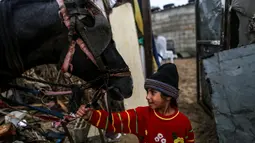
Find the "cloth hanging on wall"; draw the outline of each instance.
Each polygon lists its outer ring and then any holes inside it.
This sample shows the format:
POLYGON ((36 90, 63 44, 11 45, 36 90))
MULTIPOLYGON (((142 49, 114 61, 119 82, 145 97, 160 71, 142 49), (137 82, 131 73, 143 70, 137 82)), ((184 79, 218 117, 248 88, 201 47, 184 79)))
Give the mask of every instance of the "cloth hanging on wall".
MULTIPOLYGON (((133 0, 133 3, 135 11, 135 18, 138 29, 142 37, 144 36, 143 26, 142 13, 141 8, 142 10, 142 0, 133 0)), ((152 43, 153 59, 153 65, 154 69, 153 67, 154 71, 160 66, 160 64, 159 59, 156 47, 153 33, 152 36, 152 43)))

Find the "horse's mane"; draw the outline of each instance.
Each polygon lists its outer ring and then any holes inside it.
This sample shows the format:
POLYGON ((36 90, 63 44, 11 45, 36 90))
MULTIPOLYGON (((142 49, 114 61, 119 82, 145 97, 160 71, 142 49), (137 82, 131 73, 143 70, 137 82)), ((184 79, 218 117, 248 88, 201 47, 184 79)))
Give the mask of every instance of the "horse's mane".
POLYGON ((23 65, 22 60, 19 53, 19 45, 17 40, 16 35, 14 31, 12 17, 12 2, 9 0, 2 0, 4 1, 0 2, 0 22, 1 20, 0 27, 0 77, 1 75, 1 74, 10 72, 12 72, 8 74, 18 74, 23 72, 23 65), (7 66, 6 64, 7 62, 7 66))

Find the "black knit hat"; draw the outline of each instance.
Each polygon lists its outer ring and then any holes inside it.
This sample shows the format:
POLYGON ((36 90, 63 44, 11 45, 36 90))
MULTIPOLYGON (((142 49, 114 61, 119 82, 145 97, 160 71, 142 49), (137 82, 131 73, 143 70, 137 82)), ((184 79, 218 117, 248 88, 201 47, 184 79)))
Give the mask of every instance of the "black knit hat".
POLYGON ((179 91, 178 87, 179 77, 176 65, 171 63, 166 63, 168 64, 162 64, 164 65, 160 66, 156 73, 155 73, 147 79, 146 79, 144 87, 145 87, 145 89, 151 88, 159 91, 163 93, 168 96, 170 96, 176 99, 178 98, 178 91, 179 91))

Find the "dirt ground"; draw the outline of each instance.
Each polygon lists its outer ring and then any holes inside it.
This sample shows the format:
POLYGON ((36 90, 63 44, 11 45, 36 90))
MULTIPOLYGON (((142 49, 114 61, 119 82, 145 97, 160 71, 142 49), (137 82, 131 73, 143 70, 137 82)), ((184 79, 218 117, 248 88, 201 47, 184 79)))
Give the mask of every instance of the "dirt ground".
POLYGON ((193 59, 179 59, 175 61, 176 64, 178 69, 180 81, 179 82, 180 89, 179 106, 179 110, 189 117, 190 120, 195 134, 195 137, 196 143, 218 143, 215 126, 215 121, 211 117, 207 115, 201 107, 201 106, 196 103, 197 98, 196 85, 196 62, 195 58, 191 58, 193 59))
MULTIPOLYGON (((191 122, 195 135, 195 142, 198 143, 218 143, 215 127, 215 124, 214 119, 210 118, 204 111, 201 107, 201 106, 196 103, 196 62, 194 58, 191 59, 179 59, 175 60, 175 64, 177 65, 180 80, 179 81, 180 94, 178 103, 179 105, 179 110, 189 117, 188 118, 192 121, 191 122)), ((122 137, 120 142, 118 143, 137 143, 137 140, 135 136, 131 135, 127 135, 122 137)))

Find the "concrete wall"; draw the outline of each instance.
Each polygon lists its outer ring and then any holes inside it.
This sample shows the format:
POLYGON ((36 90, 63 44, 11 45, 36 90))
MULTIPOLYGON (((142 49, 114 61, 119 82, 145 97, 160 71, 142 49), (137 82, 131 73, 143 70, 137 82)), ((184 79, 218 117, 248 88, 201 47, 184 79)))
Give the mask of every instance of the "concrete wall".
POLYGON ((167 40, 173 40, 174 42, 174 46, 177 53, 184 52, 188 52, 193 55, 195 54, 196 48, 195 49, 196 45, 195 24, 195 5, 193 4, 189 4, 177 7, 176 7, 169 9, 162 10, 157 12, 153 12, 151 17, 152 19, 152 27, 154 34, 165 36, 167 40))

